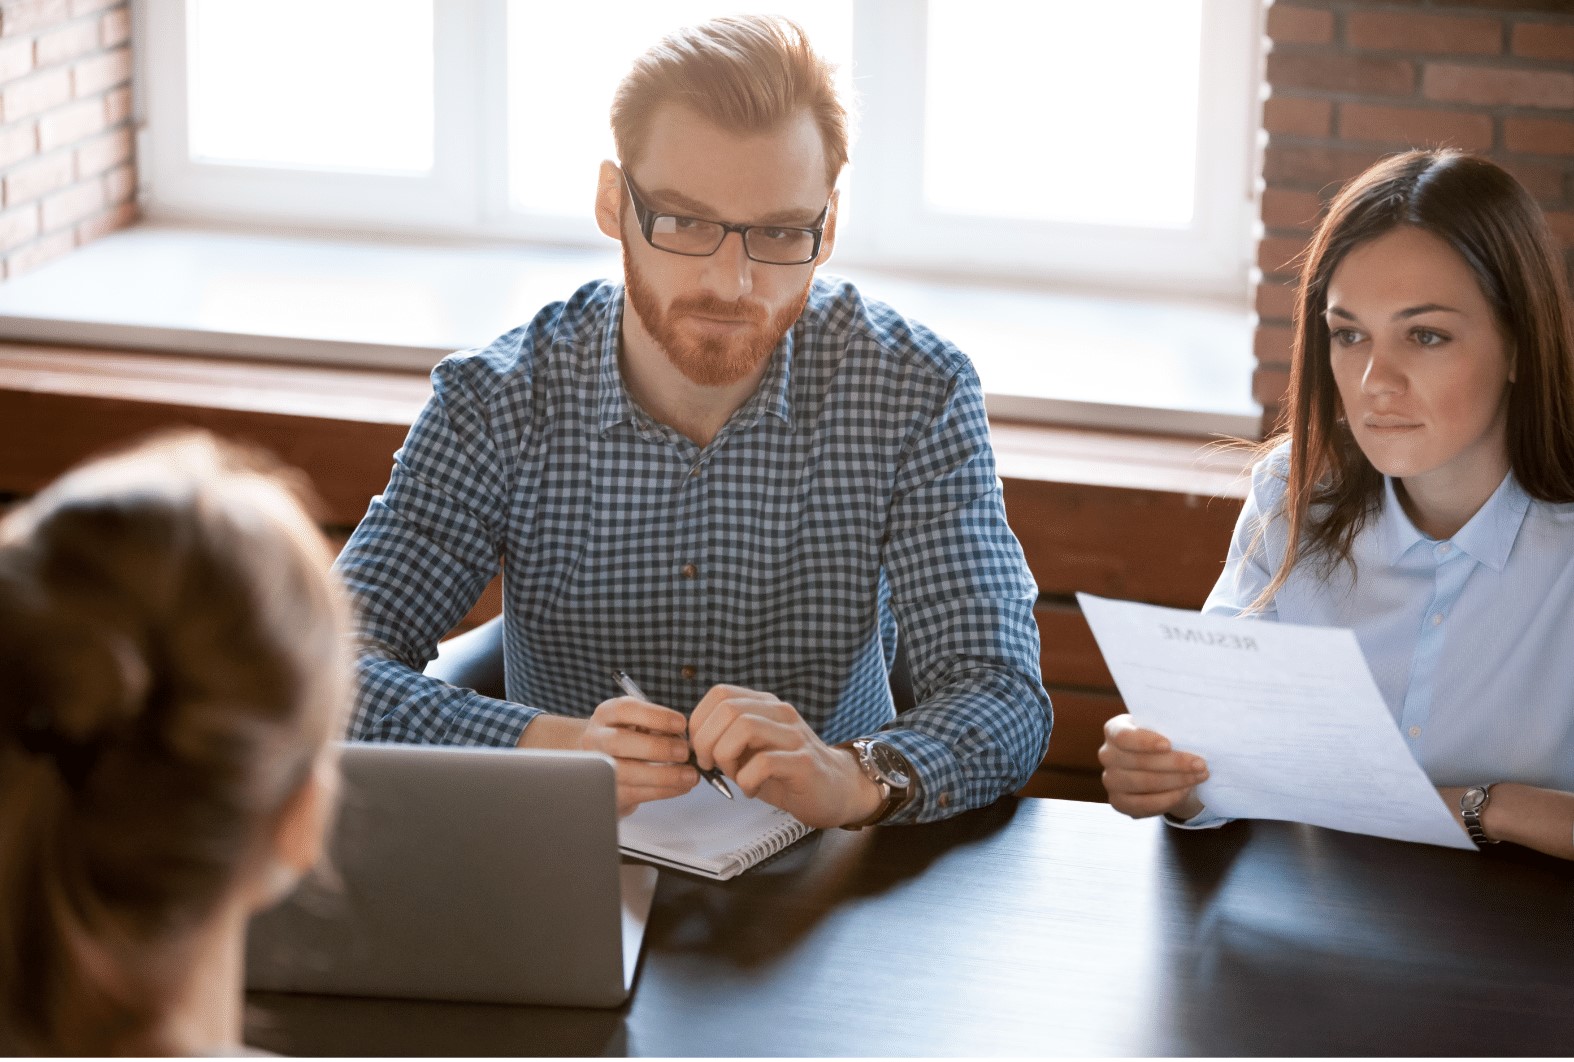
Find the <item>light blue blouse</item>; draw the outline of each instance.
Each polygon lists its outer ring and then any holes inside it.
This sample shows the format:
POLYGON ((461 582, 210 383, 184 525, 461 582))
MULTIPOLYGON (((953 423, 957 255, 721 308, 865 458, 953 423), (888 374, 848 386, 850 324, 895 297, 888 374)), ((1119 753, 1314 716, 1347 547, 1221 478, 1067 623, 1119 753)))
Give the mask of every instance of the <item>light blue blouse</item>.
MULTIPOLYGON (((1381 507, 1356 536, 1348 563, 1326 572, 1320 562, 1300 563, 1257 619, 1353 629, 1389 709, 1414 756, 1436 786, 1454 786, 1509 781, 1574 792, 1574 504, 1551 504, 1531 499, 1510 473, 1474 517, 1449 540, 1433 540, 1415 527, 1398 502, 1392 479, 1386 479, 1381 507)), ((1205 614, 1240 615, 1271 580, 1288 546, 1281 513, 1289 453, 1285 445, 1257 464, 1221 577, 1202 609, 1205 614), (1266 529, 1256 551, 1250 547, 1265 519, 1266 529)), ((1200 816, 1189 825, 1211 825, 1221 820, 1200 816)))

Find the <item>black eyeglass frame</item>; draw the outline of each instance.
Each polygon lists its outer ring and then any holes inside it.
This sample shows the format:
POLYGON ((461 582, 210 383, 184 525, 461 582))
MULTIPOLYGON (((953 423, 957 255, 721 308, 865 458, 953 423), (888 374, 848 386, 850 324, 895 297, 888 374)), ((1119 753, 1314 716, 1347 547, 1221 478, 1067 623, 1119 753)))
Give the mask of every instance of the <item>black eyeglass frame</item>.
POLYGON ((829 212, 829 201, 812 227, 777 225, 744 225, 674 213, 653 211, 643 201, 626 169, 620 170, 644 238, 651 247, 664 252, 687 257, 709 257, 719 250, 729 233, 736 232, 740 235, 744 251, 749 260, 762 264, 791 266, 811 263, 818 258, 822 246, 825 222, 829 212), (653 230, 657 220, 665 217, 717 226, 722 230, 715 246, 705 253, 679 251, 658 245, 653 238, 653 230), (756 257, 749 248, 749 233, 756 229, 772 230, 810 234, 813 238, 813 247, 806 258, 789 262, 775 261, 756 257))

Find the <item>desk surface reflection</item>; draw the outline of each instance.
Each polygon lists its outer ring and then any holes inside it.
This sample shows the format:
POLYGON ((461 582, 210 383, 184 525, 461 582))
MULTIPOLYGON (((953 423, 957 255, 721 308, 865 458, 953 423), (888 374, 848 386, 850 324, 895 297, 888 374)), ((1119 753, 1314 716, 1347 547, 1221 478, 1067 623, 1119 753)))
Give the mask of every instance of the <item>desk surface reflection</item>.
POLYGON ((1270 822, 1237 823, 1218 831, 1186 833, 1127 819, 1103 805, 1014 798, 937 825, 817 834, 771 863, 725 884, 663 871, 634 996, 621 1011, 252 995, 247 1042, 283 1053, 345 1055, 1257 1055, 1568 1054, 1574 1042, 1574 867, 1505 845, 1479 855, 1270 822))

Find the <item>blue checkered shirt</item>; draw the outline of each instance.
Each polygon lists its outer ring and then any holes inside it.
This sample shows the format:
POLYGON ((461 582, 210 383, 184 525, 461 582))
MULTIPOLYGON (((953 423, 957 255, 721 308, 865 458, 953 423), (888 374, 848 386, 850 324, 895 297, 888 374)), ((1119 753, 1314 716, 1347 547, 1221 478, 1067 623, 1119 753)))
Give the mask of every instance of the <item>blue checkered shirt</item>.
POLYGON ((977 376, 959 350, 842 281, 820 277, 797 324, 778 346, 759 389, 704 448, 654 420, 625 391, 618 365, 623 286, 594 281, 486 347, 447 357, 433 372, 434 393, 396 455, 391 479, 347 544, 337 565, 359 606, 360 682, 352 738, 512 746, 539 711, 582 717, 618 692, 608 672, 622 667, 659 703, 688 712, 714 683, 729 683, 770 692, 792 705, 829 744, 879 732, 914 766, 916 795, 891 821, 926 821, 988 803, 1025 783, 1045 753, 1051 707, 1040 680, 1034 583, 1006 519, 977 376), (422 676, 440 638, 462 618, 501 567, 504 573, 506 702, 422 676), (899 627, 910 660, 917 706, 896 717, 887 678, 899 627))

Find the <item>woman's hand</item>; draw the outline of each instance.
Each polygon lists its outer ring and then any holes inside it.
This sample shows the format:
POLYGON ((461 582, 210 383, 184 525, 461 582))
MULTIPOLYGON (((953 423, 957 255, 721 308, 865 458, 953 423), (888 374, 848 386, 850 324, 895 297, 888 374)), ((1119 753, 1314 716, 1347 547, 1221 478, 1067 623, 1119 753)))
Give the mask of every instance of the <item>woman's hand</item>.
MULTIPOLYGON (((1482 828, 1489 839, 1519 844, 1565 859, 1574 858, 1574 794, 1516 783, 1505 782, 1493 785, 1487 805, 1480 814, 1482 828)), ((1439 787, 1438 792, 1462 828, 1464 826, 1459 802, 1468 787, 1439 787)))
POLYGON ((1102 778, 1112 806, 1135 819, 1166 813, 1181 819, 1191 819, 1204 807, 1194 793, 1194 787, 1209 776, 1203 758, 1187 753, 1174 751, 1166 738, 1156 732, 1139 728, 1130 715, 1120 715, 1109 720, 1104 727, 1105 741, 1097 754, 1104 769, 1102 778))

